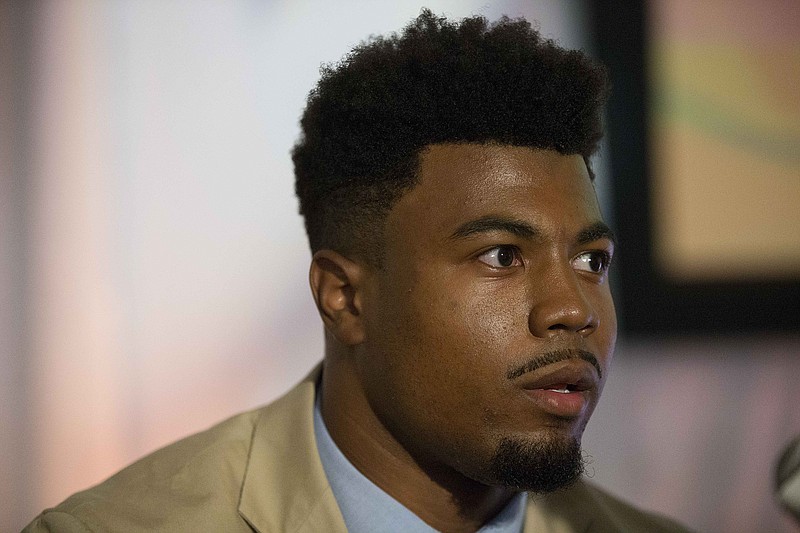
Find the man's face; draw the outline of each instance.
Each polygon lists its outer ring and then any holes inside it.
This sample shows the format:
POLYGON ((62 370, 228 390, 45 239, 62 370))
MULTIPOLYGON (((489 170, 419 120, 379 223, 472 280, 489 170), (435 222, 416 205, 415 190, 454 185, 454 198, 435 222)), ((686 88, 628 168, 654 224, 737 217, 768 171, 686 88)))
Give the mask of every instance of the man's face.
POLYGON ((614 245, 602 221, 597 200, 582 157, 553 151, 501 145, 433 145, 420 156, 420 182, 397 202, 386 219, 384 268, 371 273, 362 304, 366 336, 358 361, 359 371, 371 408, 390 433, 423 467, 449 469, 482 483, 548 491, 555 487, 513 476, 521 471, 542 470, 555 463, 555 470, 578 454, 580 438, 599 397, 610 364, 616 336, 616 320, 606 269, 614 245))

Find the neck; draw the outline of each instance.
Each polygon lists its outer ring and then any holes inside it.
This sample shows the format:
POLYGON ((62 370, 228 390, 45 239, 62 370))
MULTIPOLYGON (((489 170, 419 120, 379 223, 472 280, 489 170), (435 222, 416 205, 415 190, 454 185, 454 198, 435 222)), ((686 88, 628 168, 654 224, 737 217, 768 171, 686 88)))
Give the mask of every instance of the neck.
POLYGON ((379 487, 434 528, 447 533, 475 531, 497 514, 515 494, 513 490, 485 485, 465 477, 448 466, 415 458, 390 433, 371 409, 355 372, 343 361, 328 357, 325 362, 322 380, 321 412, 329 433, 339 449, 358 470, 379 487))

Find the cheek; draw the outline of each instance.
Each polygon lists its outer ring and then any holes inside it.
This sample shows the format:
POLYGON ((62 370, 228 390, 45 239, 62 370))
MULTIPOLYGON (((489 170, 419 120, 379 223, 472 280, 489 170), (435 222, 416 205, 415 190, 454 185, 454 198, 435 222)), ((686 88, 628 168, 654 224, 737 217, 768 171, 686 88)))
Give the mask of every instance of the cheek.
POLYGON ((436 359, 441 359, 438 364, 450 366, 450 378, 461 380, 463 385, 479 389, 479 385, 486 380, 494 381, 503 376, 515 349, 527 334, 527 326, 524 297, 519 296, 519 291, 513 291, 511 295, 503 294, 496 284, 488 283, 469 284, 455 283, 458 288, 441 295, 438 303, 430 302, 428 320, 416 325, 429 355, 436 359))
POLYGON ((499 280, 475 280, 474 276, 460 275, 443 266, 432 277, 429 271, 405 269, 405 283, 395 285, 384 291, 375 311, 380 315, 373 327, 372 338, 381 354, 380 371, 392 376, 383 375, 385 381, 392 379, 391 388, 411 386, 415 389, 396 392, 445 407, 443 403, 464 405, 469 401, 483 401, 505 383, 505 374, 515 355, 519 356, 528 334, 525 291, 499 280))

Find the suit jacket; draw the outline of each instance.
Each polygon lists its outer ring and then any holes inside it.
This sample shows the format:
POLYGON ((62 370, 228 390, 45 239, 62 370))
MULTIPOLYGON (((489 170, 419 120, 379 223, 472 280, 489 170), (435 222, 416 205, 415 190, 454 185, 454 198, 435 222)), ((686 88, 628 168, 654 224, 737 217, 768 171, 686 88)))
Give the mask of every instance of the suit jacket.
MULTIPOLYGON (((313 426, 314 385, 320 374, 320 367, 284 396, 268 406, 233 417, 208 430, 191 436, 159 450, 124 469, 101 484, 72 496, 54 508, 46 510, 25 528, 24 532, 53 531, 62 532, 111 531, 115 532, 176 531, 331 533, 345 533, 346 529, 336 501, 327 480, 317 451, 313 426)), ((642 512, 584 481, 580 481, 570 488, 550 495, 528 497, 524 533, 612 532, 623 531, 661 532, 684 531, 681 527, 662 517, 642 512)))

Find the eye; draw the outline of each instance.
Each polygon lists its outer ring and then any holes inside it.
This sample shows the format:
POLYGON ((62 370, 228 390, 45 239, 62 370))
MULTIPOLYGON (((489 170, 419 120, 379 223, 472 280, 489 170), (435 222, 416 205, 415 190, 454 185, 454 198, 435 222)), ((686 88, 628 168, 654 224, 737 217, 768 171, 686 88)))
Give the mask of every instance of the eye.
POLYGON ((507 268, 522 265, 518 250, 515 246, 503 245, 490 249, 478 256, 478 260, 494 268, 507 268))
POLYGON ((611 256, 608 252, 602 251, 590 251, 582 253, 573 259, 572 263, 575 269, 603 275, 608 269, 611 261, 611 256))

